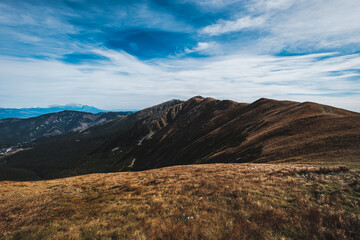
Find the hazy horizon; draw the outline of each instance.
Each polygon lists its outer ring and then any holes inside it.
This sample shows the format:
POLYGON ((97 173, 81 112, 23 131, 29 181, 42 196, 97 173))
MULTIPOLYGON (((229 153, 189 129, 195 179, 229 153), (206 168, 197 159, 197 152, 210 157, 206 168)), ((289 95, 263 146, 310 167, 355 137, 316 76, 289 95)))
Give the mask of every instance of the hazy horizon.
POLYGON ((47 108, 54 108, 59 107, 63 108, 70 107, 84 107, 84 106, 88 107, 92 107, 100 110, 109 111, 138 111, 138 109, 123 109, 119 108, 115 109, 105 109, 99 108, 96 106, 89 105, 87 104, 73 103, 69 103, 67 104, 61 105, 57 104, 53 104, 46 106, 42 106, 24 107, 17 107, 13 108, 4 106, 0 106, 1 109, 23 109, 40 108, 38 109, 47 108))
MULTIPOLYGON (((153 105, 145 106, 141 108, 137 109, 131 109, 121 108, 106 109, 91 105, 86 104, 74 103, 70 103, 62 105, 58 104, 51 104, 47 106, 43 106, 25 107, 13 107, 15 108, 0 106, 0 109, 28 109, 35 108, 44 109, 49 108, 64 107, 62 108, 71 107, 83 107, 83 106, 95 108, 102 111, 139 111, 152 106, 163 103, 164 102, 160 102, 153 105)), ((283 101, 289 101, 286 99, 274 99, 272 100, 283 101)), ((343 108, 343 109, 360 113, 360 111, 359 111, 343 108)), ((239 102, 242 103, 247 103, 251 104, 253 102, 239 102)), ((177 99, 183 101, 189 100, 187 99, 177 99)), ((220 100, 233 100, 231 99, 217 99, 220 100)), ((174 100, 172 99, 168 99, 167 101, 174 100)), ((322 103, 316 102, 317 103, 321 104, 322 103)), ((256 101, 260 99, 255 100, 256 101)), ((332 106, 335 107, 337 106, 332 106)))

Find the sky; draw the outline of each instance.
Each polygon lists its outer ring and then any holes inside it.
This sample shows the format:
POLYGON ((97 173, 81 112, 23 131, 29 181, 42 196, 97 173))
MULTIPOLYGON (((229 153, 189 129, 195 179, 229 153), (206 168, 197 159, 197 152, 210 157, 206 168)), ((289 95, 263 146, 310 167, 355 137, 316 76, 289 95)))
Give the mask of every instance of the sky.
POLYGON ((263 97, 280 100, 311 101, 360 112, 360 0, 161 0, 0 0, 0 107, 45 107, 49 105, 76 103, 91 105, 103 109, 141 109, 172 99, 185 100, 197 95, 249 103, 263 97))

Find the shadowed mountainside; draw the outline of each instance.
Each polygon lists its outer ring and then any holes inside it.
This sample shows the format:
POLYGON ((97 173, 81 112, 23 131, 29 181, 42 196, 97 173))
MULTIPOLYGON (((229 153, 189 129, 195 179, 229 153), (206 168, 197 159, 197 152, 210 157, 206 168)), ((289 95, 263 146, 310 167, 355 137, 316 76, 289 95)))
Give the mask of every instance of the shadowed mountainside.
POLYGON ((32 141, 41 137, 59 135, 73 131, 82 131, 90 127, 94 126, 116 119, 122 118, 131 113, 132 112, 111 112, 94 114, 90 113, 74 111, 62 111, 62 112, 46 114, 36 117, 24 119, 0 119, 0 146, 5 145, 10 145, 19 144, 32 141))
POLYGON ((70 111, 77 111, 91 113, 95 114, 103 112, 107 112, 109 111, 102 110, 91 106, 75 104, 75 105, 68 104, 70 105, 66 105, 62 106, 61 105, 55 106, 51 106, 47 108, 0 108, 0 119, 15 118, 26 118, 35 117, 46 114, 60 112, 67 110, 70 111))
POLYGON ((181 164, 232 162, 236 163, 259 162, 300 162, 345 163, 352 162, 356 165, 360 160, 360 114, 310 102, 303 103, 262 99, 250 104, 239 103, 227 100, 223 101, 210 98, 194 97, 186 101, 173 100, 135 113, 121 119, 88 129, 80 133, 73 133, 33 143, 30 150, 17 153, 4 159, 7 163, 2 167, 14 169, 25 169, 35 175, 41 178, 61 177, 94 172, 105 172, 149 169, 181 164))

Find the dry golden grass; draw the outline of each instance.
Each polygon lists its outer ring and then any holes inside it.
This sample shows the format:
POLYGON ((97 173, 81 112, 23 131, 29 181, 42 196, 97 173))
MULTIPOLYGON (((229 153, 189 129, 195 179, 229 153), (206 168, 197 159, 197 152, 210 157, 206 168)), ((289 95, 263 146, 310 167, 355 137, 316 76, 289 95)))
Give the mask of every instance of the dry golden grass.
POLYGON ((324 167, 295 165, 249 164, 211 164, 205 165, 178 166, 140 172, 131 172, 95 174, 46 181, 28 182, 0 182, 0 239, 6 239, 360 239, 360 173, 356 170, 349 170, 345 167, 324 167))

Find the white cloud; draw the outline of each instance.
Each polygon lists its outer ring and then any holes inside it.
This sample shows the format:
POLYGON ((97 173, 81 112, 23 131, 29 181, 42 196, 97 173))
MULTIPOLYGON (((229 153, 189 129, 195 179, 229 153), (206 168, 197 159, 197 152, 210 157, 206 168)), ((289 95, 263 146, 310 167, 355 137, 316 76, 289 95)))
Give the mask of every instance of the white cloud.
POLYGON ((241 36, 239 39, 225 42, 223 47, 229 51, 261 53, 260 54, 277 52, 281 51, 298 52, 312 52, 320 50, 324 51, 349 49, 352 51, 357 50, 360 43, 360 1, 356 0, 315 0, 311 1, 301 0, 253 0, 246 3, 247 11, 238 13, 238 14, 247 15, 232 21, 220 20, 216 23, 205 27, 199 30, 204 36, 216 36, 249 29, 256 30, 257 34, 253 35, 245 35, 246 37, 241 36), (247 38, 251 38, 250 42, 247 38))
POLYGON ((208 55, 216 55, 220 53, 222 51, 219 49, 219 45, 215 42, 211 41, 212 42, 198 42, 197 45, 191 48, 187 48, 185 47, 183 51, 177 53, 176 56, 177 57, 181 57, 187 55, 187 54, 196 53, 208 55))
POLYGON ((255 12, 264 12, 274 10, 285 10, 291 7, 296 3, 302 2, 305 0, 255 0, 249 3, 249 9, 255 12))
POLYGON ((219 35, 226 33, 236 32, 245 29, 252 28, 256 28, 261 26, 265 23, 266 19, 267 18, 263 16, 261 17, 257 17, 253 18, 249 16, 247 16, 238 19, 234 21, 228 21, 220 20, 215 24, 207 26, 202 29, 201 29, 200 33, 210 35, 212 36, 219 35))
POLYGON ((203 42, 198 42, 198 44, 194 47, 191 49, 185 48, 185 53, 189 54, 190 53, 201 51, 207 49, 211 46, 211 43, 203 42))
POLYGON ((334 49, 345 48, 352 44, 360 44, 360 1, 354 0, 345 0, 341 1, 333 0, 296 1, 290 0, 278 0, 262 1, 254 1, 249 8, 253 14, 260 14, 260 16, 267 16, 267 23, 261 30, 267 33, 265 38, 259 40, 256 44, 252 44, 252 49, 256 49, 261 52, 275 52, 285 50, 296 52, 309 52, 320 49, 334 49))
MULTIPOLYGON (((0 57, 0 102, 2 106, 24 107, 24 104, 46 106, 50 104, 65 104, 71 102, 89 104, 104 108, 143 108, 173 98, 185 99, 195 95, 204 95, 222 99, 226 98, 244 102, 250 102, 262 97, 303 101, 313 101, 360 111, 360 54, 341 54, 342 50, 352 44, 356 45, 347 52, 357 50, 360 43, 360 2, 356 0, 312 0, 256 0, 246 1, 247 11, 229 15, 242 14, 242 17, 231 21, 221 20, 199 30, 202 34, 199 43, 191 49, 184 48, 180 56, 196 52, 209 53, 213 57, 179 59, 173 58, 141 61, 126 53, 106 50, 92 50, 96 53, 108 57, 111 62, 105 65, 73 65, 53 60, 47 61, 43 60, 0 57), (241 31, 246 29, 257 30, 263 38, 245 42, 241 39, 227 43, 229 55, 222 57, 214 53, 222 51, 220 43, 213 42, 209 37, 241 31), (317 49, 333 52, 322 54, 309 54, 301 56, 271 56, 272 53, 282 51, 310 53, 317 49)), ((73 46, 63 45, 63 38, 56 37, 76 32, 80 29, 61 20, 62 14, 58 15, 46 11, 38 16, 23 11, 16 13, 0 4, 0 23, 10 26, 40 26, 43 35, 31 35, 31 28, 20 35, 10 35, 15 39, 41 45, 47 40, 58 54, 75 51, 73 46)), ((134 11, 141 11, 140 18, 132 19, 131 26, 139 22, 141 26, 189 32, 195 29, 166 12, 160 11, 155 14, 145 5, 140 5, 134 11)), ((218 7, 224 10, 236 2, 231 0, 216 0, 210 1, 200 0, 198 4, 218 11, 218 7)), ((113 26, 121 25, 125 22, 123 16, 112 22, 113 26)), ((4 27, 3 36, 9 36, 9 32, 4 27)), ((41 12, 34 9, 30 12, 41 12)), ((70 44, 80 44, 75 41, 70 44)), ((80 46, 86 49, 90 46, 80 46)))
MULTIPOLYGON (((200 42, 194 47, 189 49, 185 48, 180 56, 196 52, 209 54, 213 57, 179 59, 173 58, 142 61, 126 53, 99 49, 93 51, 110 59, 110 64, 98 65, 71 65, 59 61, 0 57, 0 102, 2 106, 10 107, 43 106, 73 102, 88 104, 103 108, 143 108, 173 98, 185 99, 198 94, 223 99, 231 99, 243 102, 250 102, 261 97, 302 101, 313 101, 360 111, 360 54, 341 54, 357 50, 360 43, 360 1, 356 0, 295 0, 246 0, 247 11, 230 10, 233 21, 221 20, 200 30, 200 42), (249 41, 242 39, 225 43, 225 47, 216 42, 210 37, 241 31, 247 29, 257 30, 263 38, 249 41), (271 56, 272 53, 282 51, 309 53, 319 50, 332 52, 321 54, 309 54, 301 56, 271 56), (227 48, 229 55, 222 57, 214 53, 224 51, 221 47, 227 48), (236 18, 236 14, 241 14, 241 18, 236 18), (347 46, 354 44, 352 49, 347 46)), ((64 54, 89 48, 75 41, 67 41, 68 33, 78 33, 78 28, 64 20, 65 13, 54 14, 43 9, 33 9, 17 12, 0 3, 0 23, 9 27, 14 26, 13 33, 4 27, 0 32, 11 40, 18 40, 30 42, 56 58, 64 54), (24 26, 21 35, 16 35, 18 26, 24 26), (40 30, 32 34, 34 29, 40 30)), ((126 15, 113 20, 109 26, 138 26, 163 29, 173 31, 194 32, 194 27, 165 11, 154 12, 145 4, 140 4, 127 14, 142 12, 138 17, 125 22, 126 15)), ((196 1, 206 10, 219 12, 237 4, 233 0, 196 1)))
POLYGON ((86 65, 71 65, 56 61, 49 61, 14 58, 10 59, 0 58, 0 73, 2 77, 0 81, 0 101, 3 106, 24 107, 24 104, 44 106, 52 104, 65 104, 71 102, 88 104, 107 109, 114 109, 125 108, 130 109, 147 107, 174 98, 186 99, 196 95, 201 95, 224 99, 230 99, 242 102, 251 102, 261 97, 302 101, 313 101, 353 110, 360 111, 360 81, 354 81, 354 77, 359 79, 360 75, 355 69, 359 69, 360 63, 360 54, 342 55, 335 53, 313 54, 299 56, 277 57, 266 55, 231 55, 224 57, 176 59, 167 60, 163 59, 154 60, 144 63, 125 53, 105 50, 95 50, 96 53, 106 56, 111 59, 111 64, 100 66, 86 65))
POLYGON ((319 47, 337 47, 352 43, 360 43, 360 1, 346 0, 340 1, 329 0, 331 1, 315 1, 314 3, 303 6, 295 12, 290 12, 287 16, 286 21, 280 18, 271 29, 275 38, 280 38, 287 42, 292 43, 297 41, 302 43, 306 42, 310 42, 310 44, 315 44, 319 47))
POLYGON ((179 2, 183 3, 184 2, 189 2, 193 4, 195 4, 203 9, 208 10, 213 10, 213 9, 217 10, 225 8, 232 4, 237 3, 240 1, 238 0, 180 0, 179 2))

